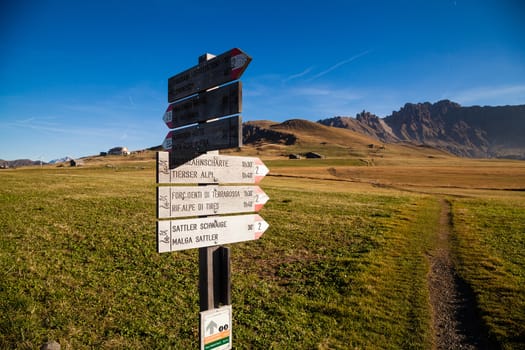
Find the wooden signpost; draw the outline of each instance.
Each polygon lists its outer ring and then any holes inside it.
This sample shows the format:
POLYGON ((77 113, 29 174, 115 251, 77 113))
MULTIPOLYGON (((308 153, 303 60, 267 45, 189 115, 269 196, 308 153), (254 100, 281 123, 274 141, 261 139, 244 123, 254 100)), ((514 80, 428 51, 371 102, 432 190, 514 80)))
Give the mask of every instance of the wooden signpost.
POLYGON ((193 126, 170 131, 167 135, 162 145, 164 149, 170 151, 170 158, 172 163, 180 159, 187 160, 209 151, 239 147, 242 143, 242 125, 240 116, 234 116, 206 123, 203 123, 193 126))
POLYGON ((206 154, 201 155, 188 161, 174 169, 170 169, 169 162, 170 161, 168 152, 157 152, 157 182, 160 184, 207 184, 222 183, 257 184, 262 180, 269 170, 259 158, 206 154))
POLYGON ((257 212, 262 208, 269 198, 259 186, 215 186, 165 186, 157 188, 157 210, 159 219, 211 215, 227 214, 249 212, 257 212))
POLYGON ((158 230, 158 252, 167 252, 191 249, 246 241, 259 239, 269 226, 258 214, 212 217, 158 221, 157 232, 158 230))
POLYGON ((186 125, 205 121, 211 118, 218 118, 229 115, 237 114, 242 112, 242 85, 240 81, 212 90, 201 93, 192 97, 169 105, 163 117, 164 121, 169 128, 175 128, 186 125))
POLYGON ((234 48, 218 56, 205 55, 199 58, 199 64, 170 78, 168 82, 168 107, 162 119, 171 130, 163 141, 164 152, 157 152, 157 247, 159 253, 199 248, 200 340, 200 350, 226 350, 232 348, 232 321, 230 249, 219 245, 259 239, 269 226, 258 213, 269 198, 257 185, 269 171, 260 159, 252 157, 240 157, 219 155, 217 150, 242 146, 242 121, 239 114, 242 109, 242 85, 239 81, 230 83, 240 78, 252 59, 240 49, 234 48))
POLYGON ((172 102, 202 91, 239 79, 251 61, 251 57, 238 48, 234 48, 220 55, 205 61, 199 63, 199 64, 168 79, 168 102, 172 102))

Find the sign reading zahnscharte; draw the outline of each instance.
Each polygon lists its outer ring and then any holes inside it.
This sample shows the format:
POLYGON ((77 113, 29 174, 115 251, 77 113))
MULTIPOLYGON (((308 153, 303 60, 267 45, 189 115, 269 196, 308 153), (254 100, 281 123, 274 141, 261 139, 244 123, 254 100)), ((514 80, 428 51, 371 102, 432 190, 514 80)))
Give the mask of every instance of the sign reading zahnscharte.
POLYGON ((191 95, 205 90, 240 78, 251 61, 251 57, 238 48, 234 48, 209 60, 202 62, 198 65, 169 78, 168 83, 168 102, 170 103, 191 95))
POLYGON ((221 216, 189 219, 165 220, 157 222, 157 250, 159 253, 184 250, 246 241, 259 239, 269 226, 259 214, 247 214, 249 215, 221 216))
POLYGON ((204 154, 188 161, 174 169, 169 168, 169 152, 157 152, 157 183, 162 184, 203 184, 226 183, 253 184, 258 184, 269 171, 269 170, 259 158, 253 157, 247 157, 204 154))
POLYGON ((197 95, 169 105, 163 117, 163 120, 169 128, 175 128, 190 124, 206 121, 211 118, 219 118, 225 116, 237 114, 242 111, 242 83, 240 81, 227 85, 208 91, 203 92, 197 95))
POLYGON ((211 215, 251 212, 257 212, 262 208, 269 198, 259 186, 211 186, 169 186, 157 187, 158 201, 158 218, 170 218, 211 215))

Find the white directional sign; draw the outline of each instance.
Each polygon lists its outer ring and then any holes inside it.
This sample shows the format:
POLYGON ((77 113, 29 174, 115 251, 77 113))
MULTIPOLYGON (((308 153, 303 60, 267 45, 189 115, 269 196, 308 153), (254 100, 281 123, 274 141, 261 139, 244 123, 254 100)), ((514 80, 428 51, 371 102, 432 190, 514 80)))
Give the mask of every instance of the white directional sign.
POLYGON ((157 182, 161 184, 165 183, 180 184, 192 184, 233 183, 258 184, 269 171, 269 170, 259 158, 204 154, 198 157, 192 159, 174 169, 169 168, 169 152, 158 152, 157 169, 157 182))
POLYGON ((258 214, 247 214, 249 215, 229 216, 219 216, 191 219, 167 220, 157 222, 157 235, 158 243, 157 247, 159 253, 219 245, 259 239, 269 226, 258 214))
POLYGON ((197 216, 238 213, 249 212, 257 212, 262 208, 269 198, 259 186, 219 186, 212 185, 208 186, 169 186, 157 187, 158 201, 158 218, 171 218, 197 216))
POLYGON ((200 312, 201 341, 200 348, 202 350, 227 350, 232 348, 232 305, 226 305, 219 308, 216 308, 200 312))

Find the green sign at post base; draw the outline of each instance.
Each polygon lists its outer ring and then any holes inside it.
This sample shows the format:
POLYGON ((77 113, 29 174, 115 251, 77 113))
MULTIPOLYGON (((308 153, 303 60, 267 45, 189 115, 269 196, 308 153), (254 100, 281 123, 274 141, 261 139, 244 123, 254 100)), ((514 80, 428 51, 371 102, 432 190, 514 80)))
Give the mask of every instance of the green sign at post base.
POLYGON ((232 309, 231 305, 226 305, 222 307, 200 312, 200 329, 201 335, 200 350, 228 350, 232 348, 232 309))

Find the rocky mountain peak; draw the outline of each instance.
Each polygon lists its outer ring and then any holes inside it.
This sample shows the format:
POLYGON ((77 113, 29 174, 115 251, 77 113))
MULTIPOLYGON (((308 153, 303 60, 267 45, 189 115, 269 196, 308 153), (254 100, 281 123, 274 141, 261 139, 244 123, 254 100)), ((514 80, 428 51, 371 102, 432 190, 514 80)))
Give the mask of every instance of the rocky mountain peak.
POLYGON ((397 111, 384 118, 380 118, 369 112, 364 111, 357 114, 355 118, 343 117, 337 117, 318 121, 325 125, 347 128, 376 138, 383 142, 389 142, 404 141, 436 147, 460 156, 471 157, 503 157, 525 159, 525 105, 493 107, 463 107, 459 104, 448 100, 442 100, 435 103, 426 102, 420 103, 407 103, 397 111))

